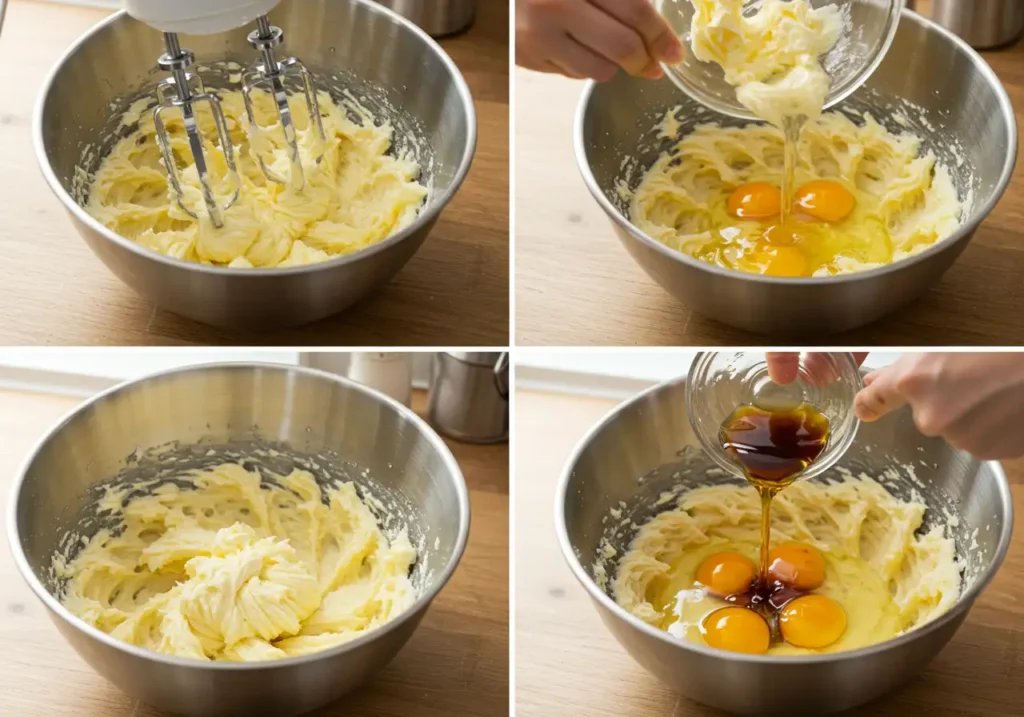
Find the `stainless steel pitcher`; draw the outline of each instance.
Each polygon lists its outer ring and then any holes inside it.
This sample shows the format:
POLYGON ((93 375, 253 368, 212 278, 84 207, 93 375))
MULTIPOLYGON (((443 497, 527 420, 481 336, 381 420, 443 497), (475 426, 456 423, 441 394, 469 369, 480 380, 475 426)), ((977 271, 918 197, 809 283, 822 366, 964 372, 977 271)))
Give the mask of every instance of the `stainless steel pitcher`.
POLYGON ((476 0, 375 0, 380 4, 388 7, 412 21, 433 37, 442 37, 460 32, 469 27, 474 19, 476 0))
POLYGON ((953 32, 977 49, 986 49, 1005 45, 1017 39, 1024 30, 1024 0, 908 0, 908 7, 932 19, 953 32))
POLYGON ((434 355, 428 405, 428 420, 437 431, 453 439, 471 443, 496 443, 508 440, 509 428, 509 373, 508 354, 495 352, 441 352, 434 355))

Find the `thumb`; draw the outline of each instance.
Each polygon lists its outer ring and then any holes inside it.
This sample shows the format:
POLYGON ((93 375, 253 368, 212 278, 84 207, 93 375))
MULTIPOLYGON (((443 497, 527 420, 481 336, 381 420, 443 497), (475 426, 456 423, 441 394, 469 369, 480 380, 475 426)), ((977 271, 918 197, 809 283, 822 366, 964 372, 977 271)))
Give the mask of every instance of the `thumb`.
POLYGON ((890 366, 874 371, 865 378, 866 387, 859 392, 855 398, 854 411, 859 420, 869 422, 875 421, 906 404, 907 400, 896 386, 901 373, 896 366, 890 366))
POLYGON ((765 354, 770 378, 775 382, 782 385, 789 384, 796 380, 799 374, 800 357, 799 353, 789 352, 784 353, 780 352, 773 353, 769 352, 765 354))

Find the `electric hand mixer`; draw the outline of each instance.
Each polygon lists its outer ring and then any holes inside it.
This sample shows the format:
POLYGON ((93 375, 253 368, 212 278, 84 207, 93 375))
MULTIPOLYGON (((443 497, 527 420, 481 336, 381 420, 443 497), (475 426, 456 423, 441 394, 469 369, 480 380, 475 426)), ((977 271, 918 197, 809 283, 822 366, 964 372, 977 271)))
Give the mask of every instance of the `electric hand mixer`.
POLYGON ((248 35, 249 44, 260 53, 262 61, 244 73, 242 90, 251 133, 259 133, 252 97, 253 90, 262 85, 268 87, 273 97, 285 140, 290 167, 290 176, 284 177, 270 169, 261 155, 257 157, 261 169, 268 180, 301 190, 305 182, 296 132, 284 81, 289 74, 301 79, 312 128, 319 134, 321 148, 326 141, 315 88, 310 74, 300 61, 293 57, 278 62, 274 49, 283 43, 283 31, 270 24, 266 16, 281 0, 124 0, 127 14, 163 32, 167 52, 158 58, 158 67, 172 74, 157 85, 158 106, 154 109, 154 127, 178 205, 193 218, 198 218, 197 213, 185 205, 183 188, 162 114, 173 107, 181 110, 186 134, 199 179, 203 199, 213 226, 223 227, 223 213, 238 200, 239 190, 233 150, 220 102, 216 96, 207 92, 200 77, 187 70, 195 61, 193 53, 179 45, 178 33, 209 34, 228 31, 256 21, 257 29, 248 35), (235 185, 226 203, 222 207, 214 194, 195 108, 205 102, 211 111, 224 160, 235 185))

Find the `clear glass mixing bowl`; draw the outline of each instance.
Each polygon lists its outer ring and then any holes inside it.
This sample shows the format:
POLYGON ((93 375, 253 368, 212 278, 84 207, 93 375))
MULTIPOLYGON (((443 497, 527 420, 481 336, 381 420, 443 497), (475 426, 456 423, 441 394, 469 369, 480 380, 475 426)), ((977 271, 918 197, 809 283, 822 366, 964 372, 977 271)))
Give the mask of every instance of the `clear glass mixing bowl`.
POLYGON ((741 464, 721 446, 719 435, 723 422, 741 405, 753 405, 768 409, 793 406, 805 403, 813 405, 828 418, 830 426, 828 441, 823 451, 799 476, 800 480, 819 475, 836 463, 853 441, 859 424, 853 412, 855 396, 864 386, 856 361, 851 353, 800 353, 797 379, 790 384, 778 384, 769 377, 766 353, 740 351, 736 352, 700 352, 693 361, 687 380, 686 407, 691 424, 704 450, 724 470, 741 477, 745 475, 741 464))
MULTIPOLYGON (((822 63, 831 78, 831 88, 825 107, 830 108, 848 97, 866 81, 881 62, 893 41, 905 0, 809 0, 811 6, 818 7, 828 4, 840 6, 844 20, 843 32, 835 47, 822 58, 822 63)), ((725 81, 723 70, 717 63, 701 61, 692 56, 690 31, 694 10, 690 0, 655 0, 655 5, 682 40, 687 51, 683 61, 675 65, 661 64, 667 76, 690 97, 717 112, 742 119, 757 120, 749 110, 737 101, 735 89, 725 81)), ((745 13, 753 14, 761 0, 748 0, 745 13)))

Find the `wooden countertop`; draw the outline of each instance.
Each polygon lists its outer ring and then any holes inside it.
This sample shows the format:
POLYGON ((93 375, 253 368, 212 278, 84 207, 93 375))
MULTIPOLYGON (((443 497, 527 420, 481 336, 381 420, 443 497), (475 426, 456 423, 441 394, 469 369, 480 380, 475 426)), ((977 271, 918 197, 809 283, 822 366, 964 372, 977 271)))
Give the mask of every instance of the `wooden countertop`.
POLYGON ((238 345, 471 345, 504 346, 509 342, 509 236, 508 0, 479 2, 478 20, 468 33, 441 42, 463 73, 475 98, 479 129, 476 157, 467 179, 418 253, 388 285, 341 315, 304 327, 271 333, 222 330, 208 327, 157 309, 122 284, 88 248, 45 183, 37 165, 31 135, 33 108, 46 76, 61 55, 84 31, 107 15, 107 11, 26 0, 10 0, 0 43, 0 85, 6 88, 0 109, 0 217, 0 344, 143 345, 231 344, 238 345))
MULTIPOLYGON (((508 445, 472 446, 448 441, 469 484, 472 518, 468 547, 456 572, 432 605, 413 637, 393 662, 370 683, 333 706, 311 713, 311 717, 373 716, 378 717, 440 717, 450 715, 489 717, 508 715, 508 554, 508 445)), ((0 715, 11 717, 159 717, 163 714, 121 693, 92 670, 61 637, 45 609, 28 588, 17 571, 7 545, 0 548, 0 715)), ((5 509, 0 516, 0 531, 6 540, 6 504, 13 477, 33 445, 60 417, 80 402, 75 398, 0 390, 0 495, 4 496, 5 509)), ((418 392, 413 406, 422 410, 423 394, 418 392)))
MULTIPOLYGON (((773 340, 732 328, 692 311, 668 294, 630 257, 580 177, 572 147, 573 121, 583 82, 517 69, 515 78, 516 108, 516 342, 521 345, 760 345, 773 340)), ((1024 345, 1024 318, 1021 276, 1024 272, 1024 154, 1019 153, 1016 174, 1001 201, 978 230, 967 249, 936 286, 911 305, 871 325, 845 334, 823 338, 834 345, 1024 345)), ((1021 125, 1024 114, 1024 38, 1012 48, 982 54, 1004 83, 1021 125)))
MULTIPOLYGON (((660 683, 635 662, 606 630, 584 589, 578 584, 562 557, 550 518, 557 479, 575 443, 616 403, 610 401, 519 390, 515 405, 516 465, 516 713, 518 717, 552 717, 559 714, 592 717, 719 717, 725 714, 683 698, 660 683)), ((1024 699, 1024 558, 1024 532, 1019 525, 1002 568, 973 607, 964 625, 923 673, 890 695, 847 714, 851 717, 900 717, 926 714, 932 717, 1019 717, 1024 699)), ((1024 514, 1024 460, 1005 464, 1018 517, 1024 514)))

